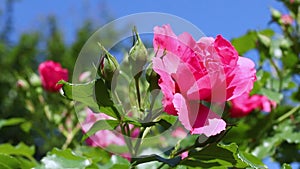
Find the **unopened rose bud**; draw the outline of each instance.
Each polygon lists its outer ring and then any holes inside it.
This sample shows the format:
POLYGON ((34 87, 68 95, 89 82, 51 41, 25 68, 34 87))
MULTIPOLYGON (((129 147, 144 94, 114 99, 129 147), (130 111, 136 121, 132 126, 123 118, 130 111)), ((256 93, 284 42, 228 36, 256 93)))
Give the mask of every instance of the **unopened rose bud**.
POLYGON ((276 22, 278 19, 280 19, 281 15, 281 12, 273 8, 270 9, 272 17, 276 22))
POLYGON ((37 74, 33 73, 30 75, 29 81, 30 85, 35 86, 40 86, 41 85, 41 81, 39 76, 37 74))
POLYGON ((141 74, 143 69, 143 67, 146 63, 147 61, 147 57, 148 53, 147 50, 142 41, 140 38, 139 34, 138 34, 136 29, 135 26, 133 30, 134 36, 134 44, 130 50, 129 53, 129 62, 131 65, 131 71, 134 76, 138 78, 141 74))
POLYGON ((29 88, 29 84, 24 80, 23 79, 19 79, 16 83, 16 86, 21 89, 28 89, 29 88))
POLYGON ((117 61, 114 56, 112 56, 100 43, 99 45, 104 53, 100 61, 99 72, 100 70, 100 75, 108 84, 109 85, 111 84, 113 77, 117 75, 118 74, 119 66, 118 62, 117 61))

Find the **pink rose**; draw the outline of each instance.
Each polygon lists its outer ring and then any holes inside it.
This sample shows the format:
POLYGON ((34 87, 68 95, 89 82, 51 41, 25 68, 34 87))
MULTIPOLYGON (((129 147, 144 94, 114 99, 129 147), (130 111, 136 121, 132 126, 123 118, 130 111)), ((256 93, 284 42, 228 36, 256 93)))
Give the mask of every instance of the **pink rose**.
POLYGON ((285 14, 281 15, 281 19, 280 17, 281 22, 285 25, 293 25, 291 24, 295 21, 294 20, 291 16, 287 14, 285 14))
MULTIPOLYGON (((100 130, 92 136, 87 139, 86 142, 89 145, 95 147, 100 147, 104 148, 112 144, 118 145, 122 146, 125 145, 125 142, 123 137, 122 134, 116 131, 104 130, 100 130)), ((113 118, 103 113, 94 113, 89 109, 87 109, 87 116, 85 120, 82 124, 82 129, 84 133, 88 132, 89 130, 93 125, 93 124, 99 120, 112 119, 114 119, 113 118)))
POLYGON ((40 76, 43 88, 48 91, 53 92, 57 92, 63 86, 57 84, 58 81, 63 80, 68 81, 68 71, 67 69, 63 69, 60 64, 53 61, 45 61, 39 65, 38 69, 40 76))
POLYGON ((276 102, 269 100, 266 96, 255 94, 257 95, 254 95, 250 96, 249 93, 245 93, 239 97, 234 99, 231 101, 232 105, 230 112, 231 113, 231 117, 242 117, 247 115, 256 109, 261 110, 265 112, 270 112, 272 108, 276 107, 276 102))
POLYGON ((160 75, 159 84, 164 96, 162 102, 166 113, 173 115, 178 115, 179 119, 186 129, 191 131, 192 134, 204 134, 208 136, 215 135, 226 129, 226 124, 219 115, 210 110, 199 101, 203 101, 217 103, 233 99, 252 89, 254 80, 256 80, 254 64, 250 59, 239 57, 237 52, 231 44, 219 34, 216 39, 209 37, 203 37, 196 42, 189 33, 184 33, 178 36, 174 34, 169 25, 154 28, 154 37, 153 44, 158 53, 157 57, 153 58, 153 70, 160 75))
MULTIPOLYGON (((98 147, 105 148, 111 145, 125 146, 126 144, 123 136, 121 132, 120 133, 120 128, 118 128, 114 131, 108 130, 101 130, 97 132, 86 140, 87 145, 94 147, 98 147)), ((103 113, 93 113, 90 109, 86 109, 87 115, 85 120, 82 124, 82 129, 83 133, 84 133, 88 132, 95 122, 99 121, 97 120, 113 119, 115 119, 103 113)), ((140 129, 136 128, 132 128, 135 126, 129 124, 129 128, 131 129, 131 137, 134 138, 138 137, 140 129)), ((123 157, 130 161, 131 157, 129 153, 123 153, 119 155, 123 157)))

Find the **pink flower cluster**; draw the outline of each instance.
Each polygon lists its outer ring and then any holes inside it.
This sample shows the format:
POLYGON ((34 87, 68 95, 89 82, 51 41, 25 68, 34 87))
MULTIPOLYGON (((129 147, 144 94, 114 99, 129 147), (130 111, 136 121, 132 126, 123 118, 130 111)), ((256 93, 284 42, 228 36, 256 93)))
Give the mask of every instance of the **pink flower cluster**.
POLYGON ((270 112, 272 108, 272 107, 276 107, 276 102, 270 100, 265 96, 256 94, 251 96, 250 97, 249 93, 245 93, 239 97, 234 99, 231 101, 232 105, 230 112, 231 113, 231 117, 243 117, 247 115, 255 109, 262 110, 265 112, 270 112))
POLYGON ((45 61, 39 65, 38 69, 40 76, 43 88, 48 91, 53 92, 57 92, 63 86, 57 84, 58 81, 63 80, 68 81, 68 71, 67 69, 63 69, 59 63, 52 61, 45 61))
POLYGON ((225 129, 226 125, 225 121, 217 114, 211 111, 203 102, 214 103, 224 102, 236 98, 252 89, 254 81, 256 80, 254 64, 252 60, 239 56, 237 52, 230 42, 219 35, 215 39, 210 37, 202 37, 196 42, 190 34, 186 33, 176 36, 169 25, 164 25, 161 27, 155 27, 153 45, 158 54, 153 60, 153 70, 160 75, 159 85, 164 96, 163 101, 164 110, 169 114, 177 116, 185 128, 193 134, 204 134, 208 136, 216 135, 225 129))

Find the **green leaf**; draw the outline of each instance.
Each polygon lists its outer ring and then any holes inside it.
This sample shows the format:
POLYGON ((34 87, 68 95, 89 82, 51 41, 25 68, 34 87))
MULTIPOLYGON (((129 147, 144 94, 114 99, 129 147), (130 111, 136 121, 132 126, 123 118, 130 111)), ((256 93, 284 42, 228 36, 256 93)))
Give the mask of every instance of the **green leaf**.
POLYGON ((246 34, 238 38, 235 38, 231 40, 232 44, 241 56, 242 55, 243 55, 250 50, 255 48, 256 34, 254 31, 248 31, 246 34), (245 45, 246 44, 248 45, 245 45))
POLYGON ((102 169, 120 169, 118 168, 122 169, 120 168, 124 169, 123 168, 125 169, 129 168, 128 169, 130 168, 130 164, 128 160, 119 156, 115 155, 112 155, 109 162, 106 164, 100 167, 102 169))
POLYGON ((1 169, 3 168, 4 169, 17 169, 22 168, 19 166, 21 166, 20 162, 15 158, 6 154, 0 154, 0 165, 1 169))
POLYGON ((63 84, 62 88, 64 93, 62 94, 69 99, 80 102, 90 107, 93 111, 97 112, 99 111, 99 107, 94 97, 94 93, 95 81, 93 81, 83 84, 74 84, 66 82, 62 80, 57 84, 63 84))
POLYGON ((90 165, 91 165, 91 161, 84 157, 77 154, 76 154, 69 149, 64 150, 60 150, 56 148, 55 148, 50 152, 48 153, 46 157, 45 157, 41 160, 42 164, 40 167, 40 168, 44 169, 48 169, 61 168, 59 169, 66 168, 84 168, 90 165))
MULTIPOLYGON (((112 117, 116 118, 117 117, 112 107, 110 106, 104 106, 107 105, 113 105, 111 104, 113 102, 111 100, 109 104, 104 104, 100 103, 98 106, 95 95, 94 90, 96 87, 97 88, 98 98, 99 102, 106 102, 105 101, 104 97, 105 93, 101 93, 103 89, 104 90, 107 90, 105 86, 103 86, 104 81, 101 79, 96 80, 83 84, 72 84, 64 81, 60 81, 59 84, 63 84, 62 90, 64 91, 63 95, 65 96, 69 99, 80 102, 85 105, 89 107, 95 112, 100 112, 112 117), (99 87, 100 89, 101 87, 105 87, 104 88, 99 91, 99 87), (97 86, 99 84, 103 85, 97 86)), ((107 93, 109 91, 106 91, 106 95, 107 93)))
POLYGON ((96 148, 89 146, 77 146, 75 152, 76 153, 79 155, 81 155, 88 158, 92 160, 93 163, 108 163, 111 157, 110 153, 109 152, 105 150, 100 148, 96 148))
POLYGON ((153 161, 157 161, 162 162, 167 164, 171 167, 176 167, 174 166, 178 165, 181 160, 181 156, 180 158, 179 156, 174 158, 168 159, 162 157, 157 155, 145 155, 147 156, 143 156, 132 158, 131 161, 134 166, 135 166, 139 164, 148 162, 153 161))
POLYGON ((22 123, 21 126, 20 126, 23 131, 27 133, 29 132, 32 126, 32 123, 29 121, 22 123))
MULTIPOLYGON (((219 146, 216 144, 212 144, 199 151, 191 152, 189 152, 189 154, 188 158, 192 158, 197 160, 200 161, 205 161, 205 163, 216 163, 215 166, 222 166, 226 165, 226 167, 231 167, 236 166, 237 162, 236 158, 234 157, 234 153, 231 151, 225 148, 223 148, 219 146)), ((202 165, 201 167, 203 167, 202 165)))
POLYGON ((276 92, 269 89, 263 88, 261 88, 260 92, 261 94, 266 96, 271 100, 275 101, 276 103, 280 103, 283 98, 283 94, 281 93, 276 92))
POLYGON ((279 145, 282 141, 280 138, 276 137, 270 137, 272 138, 267 138, 263 140, 263 142, 252 151, 252 155, 253 154, 257 157, 261 159, 266 157, 270 155, 273 155, 275 153, 276 147, 275 145, 279 145))
POLYGON ((23 118, 12 118, 8 119, 0 119, 0 129, 3 127, 7 126, 11 126, 20 124, 24 122, 26 120, 23 118))
POLYGON ((249 153, 245 152, 239 151, 238 156, 242 161, 246 163, 251 167, 258 169, 267 168, 258 158, 249 153))
POLYGON ((29 147, 23 143, 22 142, 20 143, 16 146, 15 147, 10 144, 6 143, 8 144, 1 144, 0 147, 0 153, 10 155, 15 155, 27 157, 28 159, 32 159, 32 157, 35 151, 35 148, 33 146, 29 147))
POLYGON ((298 58, 296 54, 291 51, 287 52, 286 51, 282 59, 281 60, 283 64, 284 67, 286 68, 290 68, 290 69, 295 67, 295 66, 298 62, 298 58))
POLYGON ((95 122, 88 132, 84 135, 83 140, 84 140, 93 135, 97 132, 101 130, 114 130, 119 124, 120 123, 116 120, 97 120, 99 121, 95 122))
POLYGON ((200 167, 207 168, 223 167, 224 168, 232 167, 243 168, 249 167, 260 168, 266 168, 262 162, 258 159, 250 154, 243 152, 242 152, 238 150, 238 146, 234 143, 227 145, 222 145, 220 144, 218 145, 214 143, 206 147, 199 151, 193 151, 189 152, 189 156, 183 160, 180 164, 182 165, 195 166, 195 165, 200 167))
MULTIPOLYGON (((240 55, 244 55, 247 52, 253 49, 255 49, 256 45, 257 37, 257 32, 252 30, 250 31, 249 31, 244 35, 240 37, 236 38, 235 38, 231 40, 232 44, 238 52, 240 55)), ((274 35, 274 31, 270 29, 266 29, 258 32, 261 35, 268 37, 270 37, 274 35)))
POLYGON ((97 79, 95 85, 95 93, 97 102, 100 107, 102 106, 106 107, 110 107, 114 104, 111 97, 110 91, 107 87, 104 81, 102 80, 104 79, 97 79))

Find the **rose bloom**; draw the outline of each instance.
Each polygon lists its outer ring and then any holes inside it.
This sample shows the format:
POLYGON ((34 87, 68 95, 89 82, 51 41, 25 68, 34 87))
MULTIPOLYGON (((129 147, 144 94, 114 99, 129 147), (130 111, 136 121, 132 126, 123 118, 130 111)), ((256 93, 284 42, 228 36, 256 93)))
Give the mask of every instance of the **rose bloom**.
MULTIPOLYGON (((94 147, 100 147, 104 148, 112 144, 118 145, 122 146, 125 145, 125 142, 123 137, 122 134, 108 130, 100 130, 93 135, 89 137, 86 141, 87 144, 94 147)), ((87 114, 85 121, 82 124, 82 129, 84 133, 88 132, 89 130, 93 125, 93 124, 99 120, 113 119, 113 118, 103 113, 94 113, 89 109, 86 110, 87 114)))
POLYGON ((272 108, 272 107, 276 107, 276 102, 270 100, 265 96, 256 94, 251 96, 250 97, 249 93, 246 93, 236 98, 231 101, 232 105, 230 112, 231 117, 243 117, 247 115, 256 109, 261 110, 265 112, 270 112, 272 108))
POLYGON ((48 91, 53 92, 57 92, 63 86, 57 84, 58 81, 63 80, 68 81, 68 71, 67 69, 63 69, 60 64, 53 61, 45 61, 39 65, 38 69, 40 76, 43 88, 48 91))
POLYGON ((226 124, 219 115, 213 112, 199 101, 214 103, 219 103, 231 100, 249 91, 253 88, 253 84, 256 79, 254 64, 251 60, 243 57, 239 57, 238 53, 230 43, 219 34, 215 39, 211 37, 203 37, 196 41, 192 38, 190 34, 186 33, 176 36, 169 25, 164 25, 161 27, 155 27, 153 45, 158 54, 153 59, 153 70, 160 75, 159 85, 164 96, 162 102, 166 113, 177 116, 185 128, 193 134, 204 134, 207 136, 215 135, 226 129, 226 124))
MULTIPOLYGON (((122 134, 120 131, 120 128, 118 128, 114 131, 110 130, 102 130, 98 131, 93 135, 86 139, 87 146, 88 145, 94 147, 98 147, 105 148, 111 145, 125 146, 127 144, 126 143, 122 134)), ((87 133, 93 125, 95 123, 99 120, 113 119, 115 119, 103 113, 93 113, 90 109, 86 109, 86 111, 87 115, 85 120, 82 124, 82 129, 83 133, 87 133)), ((139 129, 135 128, 133 128, 134 126, 129 124, 129 128, 132 130, 131 135, 132 138, 136 138, 139 134, 139 129)), ((121 156, 129 160, 131 158, 129 153, 122 153, 121 156)))
POLYGON ((284 25, 292 25, 292 24, 294 20, 290 15, 286 14, 283 15, 282 14, 280 19, 284 25))

